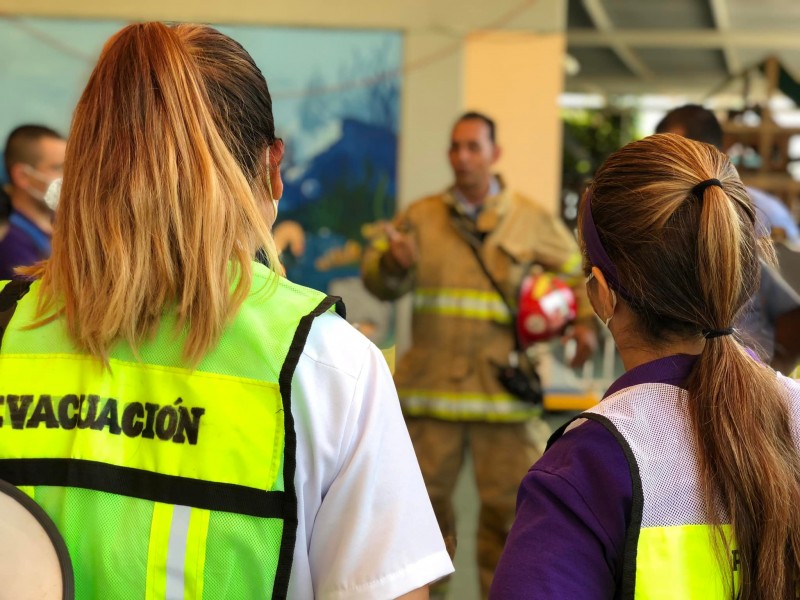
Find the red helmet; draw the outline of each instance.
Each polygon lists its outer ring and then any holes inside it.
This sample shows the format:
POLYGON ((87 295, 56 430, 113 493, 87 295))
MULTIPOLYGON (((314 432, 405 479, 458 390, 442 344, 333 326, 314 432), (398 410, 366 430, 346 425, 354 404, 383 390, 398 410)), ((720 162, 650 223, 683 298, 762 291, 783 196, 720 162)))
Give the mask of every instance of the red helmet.
POLYGON ((519 339, 523 347, 539 342, 546 341, 561 334, 564 330, 576 317, 577 305, 575 294, 572 289, 554 275, 549 273, 540 273, 527 276, 523 281, 520 290, 517 321, 516 326, 519 339))

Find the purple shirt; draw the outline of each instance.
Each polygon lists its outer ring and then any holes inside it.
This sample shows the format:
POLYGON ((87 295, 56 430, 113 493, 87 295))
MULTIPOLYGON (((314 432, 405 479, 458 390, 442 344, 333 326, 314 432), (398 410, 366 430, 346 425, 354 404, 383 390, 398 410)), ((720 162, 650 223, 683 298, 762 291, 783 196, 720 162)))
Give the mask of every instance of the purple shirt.
MULTIPOLYGON (((604 426, 594 421, 588 421, 559 438, 525 476, 519 491, 516 518, 494 576, 490 598, 498 600, 531 599, 611 599, 617 597, 621 577, 626 535, 632 504, 632 484, 629 466, 620 444, 604 426)), ((604 397, 631 386, 647 383, 663 383, 684 387, 696 359, 694 355, 675 355, 650 362, 630 370, 613 383, 604 397)))
POLYGON ((7 234, 0 241, 0 280, 6 280, 15 277, 13 269, 19 266, 29 266, 50 256, 50 237, 42 231, 31 221, 19 213, 14 212, 9 219, 9 228, 7 234))

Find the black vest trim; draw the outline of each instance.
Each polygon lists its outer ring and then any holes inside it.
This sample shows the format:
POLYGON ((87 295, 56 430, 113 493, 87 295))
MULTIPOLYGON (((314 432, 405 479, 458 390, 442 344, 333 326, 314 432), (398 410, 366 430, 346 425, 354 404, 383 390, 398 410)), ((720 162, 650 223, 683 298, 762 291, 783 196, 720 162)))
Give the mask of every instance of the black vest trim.
POLYGON ((18 301, 29 291, 32 282, 28 280, 12 280, 4 286, 0 293, 0 349, 2 346, 2 339, 10 321, 16 310, 18 301))
POLYGON ((283 499, 284 505, 284 514, 283 533, 272 598, 276 600, 284 600, 287 596, 298 526, 297 499, 294 479, 296 470, 296 452, 297 440, 291 408, 291 386, 293 376, 315 318, 327 312, 334 305, 338 314, 344 314, 344 305, 339 297, 327 296, 313 311, 301 319, 293 339, 279 376, 279 383, 283 404, 285 440, 283 476, 285 492, 283 499))
POLYGON ((235 484, 214 482, 156 473, 149 471, 92 461, 76 459, 4 459, 0 460, 0 478, 16 486, 50 486, 82 488, 143 499, 151 501, 217 511, 222 511, 263 518, 284 518, 284 492, 263 490, 235 484))
POLYGON ((62 600, 74 600, 75 596, 74 585, 74 571, 67 547, 63 538, 45 510, 26 494, 15 486, 0 479, 0 495, 6 495, 18 503, 32 515, 46 533, 56 554, 61 569, 62 579, 62 600))
POLYGON ((641 530, 643 511, 643 490, 639 468, 632 450, 629 444, 610 420, 603 416, 592 413, 582 413, 566 423, 551 436, 547 444, 548 449, 562 436, 569 425, 575 420, 584 419, 594 421, 602 425, 612 434, 619 444, 628 462, 632 485, 632 503, 629 526, 626 535, 625 547, 622 563, 621 588, 614 597, 623 600, 635 600, 636 568, 639 535, 641 530))

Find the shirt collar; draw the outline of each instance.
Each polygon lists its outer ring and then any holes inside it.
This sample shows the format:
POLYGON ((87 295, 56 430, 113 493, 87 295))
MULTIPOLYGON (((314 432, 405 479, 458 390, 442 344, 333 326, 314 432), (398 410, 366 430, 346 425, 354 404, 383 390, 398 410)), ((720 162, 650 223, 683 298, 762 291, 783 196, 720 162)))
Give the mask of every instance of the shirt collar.
POLYGON ((627 371, 610 386, 604 395, 605 398, 625 388, 637 385, 651 383, 659 383, 673 385, 687 390, 687 380, 699 355, 677 354, 645 363, 627 371))
POLYGON ((469 202, 462 192, 457 187, 453 187, 452 193, 455 201, 461 212, 472 219, 475 220, 488 199, 497 196, 502 190, 502 186, 497 176, 492 176, 490 180, 488 192, 482 203, 476 204, 469 202))
POLYGON ((51 235, 43 231, 32 221, 21 213, 14 211, 9 218, 9 224, 22 231, 29 236, 38 251, 45 257, 49 256, 51 249, 51 235))

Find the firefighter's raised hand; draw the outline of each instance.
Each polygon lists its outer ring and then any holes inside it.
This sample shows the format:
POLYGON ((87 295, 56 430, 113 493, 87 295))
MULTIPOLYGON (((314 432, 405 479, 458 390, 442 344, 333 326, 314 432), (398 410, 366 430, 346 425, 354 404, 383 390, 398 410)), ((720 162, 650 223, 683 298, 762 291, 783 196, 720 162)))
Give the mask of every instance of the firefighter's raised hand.
POLYGON ((400 232, 391 224, 385 224, 384 229, 387 236, 389 244, 389 252, 393 260, 403 269, 409 269, 416 263, 418 254, 416 245, 413 238, 408 234, 400 232))
POLYGON ((597 350, 598 344, 596 329, 593 325, 584 322, 578 321, 572 327, 568 334, 561 341, 574 340, 575 344, 575 352, 568 365, 573 368, 581 367, 592 355, 597 350))

